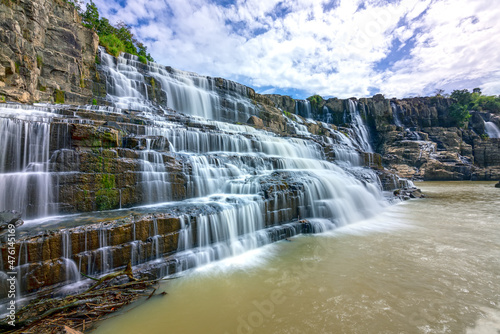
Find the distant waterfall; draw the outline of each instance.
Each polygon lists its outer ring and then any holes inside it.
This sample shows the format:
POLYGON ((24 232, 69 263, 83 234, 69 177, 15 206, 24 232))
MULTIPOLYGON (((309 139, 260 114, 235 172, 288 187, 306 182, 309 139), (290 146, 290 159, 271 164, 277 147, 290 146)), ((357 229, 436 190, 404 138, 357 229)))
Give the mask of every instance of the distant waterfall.
POLYGON ((348 101, 348 113, 351 119, 351 123, 354 133, 358 140, 358 142, 361 147, 363 151, 372 153, 374 152, 372 147, 369 133, 367 128, 360 114, 358 109, 358 105, 357 101, 350 99, 346 101, 348 101))
POLYGON ((391 107, 393 114, 394 124, 399 127, 403 127, 404 126, 400 119, 399 118, 398 111, 398 107, 394 102, 390 102, 391 107))
POLYGON ((485 130, 489 137, 492 138, 500 138, 500 130, 496 125, 495 123, 491 122, 485 122, 485 130))
POLYGON ((312 118, 312 109, 310 101, 306 100, 297 100, 295 106, 295 114, 301 116, 305 118, 312 118))

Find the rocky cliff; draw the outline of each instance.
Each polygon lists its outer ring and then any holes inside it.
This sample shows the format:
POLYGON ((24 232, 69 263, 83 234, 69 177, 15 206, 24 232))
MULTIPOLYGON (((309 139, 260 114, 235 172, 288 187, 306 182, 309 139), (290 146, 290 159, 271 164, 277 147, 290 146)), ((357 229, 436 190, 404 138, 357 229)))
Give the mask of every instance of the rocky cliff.
POLYGON ((386 99, 381 95, 368 98, 343 100, 334 98, 325 100, 314 106, 308 101, 300 100, 296 101, 289 97, 276 95, 268 95, 277 107, 287 112, 292 113, 341 126, 349 122, 349 101, 355 101, 356 107, 369 126, 375 152, 383 156, 383 165, 393 170, 403 177, 420 180, 494 180, 500 178, 500 138, 488 138, 485 129, 485 120, 500 126, 500 115, 489 112, 472 112, 472 116, 465 129, 454 127, 449 114, 449 108, 452 103, 451 99, 436 97, 397 99, 386 99))
POLYGON ((62 0, 3 0, 0 5, 0 99, 25 103, 42 102, 82 104, 91 104, 93 96, 92 90, 95 73, 95 59, 98 43, 98 38, 96 34, 82 26, 80 17, 74 7, 62 0))

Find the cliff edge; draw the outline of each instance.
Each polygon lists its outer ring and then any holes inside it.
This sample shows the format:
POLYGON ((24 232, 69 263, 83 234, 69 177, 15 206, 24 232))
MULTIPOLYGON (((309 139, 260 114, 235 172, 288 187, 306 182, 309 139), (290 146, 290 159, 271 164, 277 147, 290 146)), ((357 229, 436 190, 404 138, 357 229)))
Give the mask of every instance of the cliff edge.
POLYGON ((61 0, 4 0, 0 5, 0 99, 25 103, 44 102, 74 104, 87 104, 92 102, 92 80, 95 75, 95 62, 98 44, 98 36, 92 31, 82 26, 80 16, 72 5, 61 0))

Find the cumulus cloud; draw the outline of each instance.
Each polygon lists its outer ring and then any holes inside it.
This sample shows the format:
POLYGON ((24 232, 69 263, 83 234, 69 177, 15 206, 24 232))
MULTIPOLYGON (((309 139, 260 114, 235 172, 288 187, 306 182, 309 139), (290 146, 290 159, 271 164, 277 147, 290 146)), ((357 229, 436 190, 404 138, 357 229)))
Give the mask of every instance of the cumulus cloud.
POLYGON ((299 98, 314 94, 344 98, 353 96, 364 97, 380 92, 390 97, 432 94, 437 87, 448 90, 481 87, 485 93, 498 94, 500 86, 500 53, 493 38, 500 35, 500 24, 496 23, 500 9, 488 0, 404 0, 396 1, 368 0, 222 0, 94 0, 100 11, 113 22, 122 21, 133 26, 135 35, 145 43, 157 62, 181 69, 211 76, 220 76, 246 84, 261 92, 301 91, 304 96, 293 96, 299 98))

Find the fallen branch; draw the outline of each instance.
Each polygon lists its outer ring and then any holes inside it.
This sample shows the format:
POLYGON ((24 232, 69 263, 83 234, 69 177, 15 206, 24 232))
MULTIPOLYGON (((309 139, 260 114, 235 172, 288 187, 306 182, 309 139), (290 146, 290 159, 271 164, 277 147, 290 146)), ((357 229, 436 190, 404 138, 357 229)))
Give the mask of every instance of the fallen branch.
POLYGON ((112 273, 102 277, 93 285, 85 292, 88 292, 92 290, 103 283, 104 282, 113 279, 122 275, 127 275, 131 280, 136 281, 137 281, 137 279, 133 277, 133 273, 131 263, 130 261, 127 265, 127 267, 123 270, 119 272, 112 273))
POLYGON ((39 321, 57 312, 58 312, 87 303, 92 303, 90 302, 98 301, 98 298, 93 298, 95 299, 79 300, 75 301, 71 303, 61 306, 50 309, 39 316, 34 318, 35 319, 29 319, 23 322, 18 323, 17 326, 24 327, 22 326, 30 325, 39 321))

